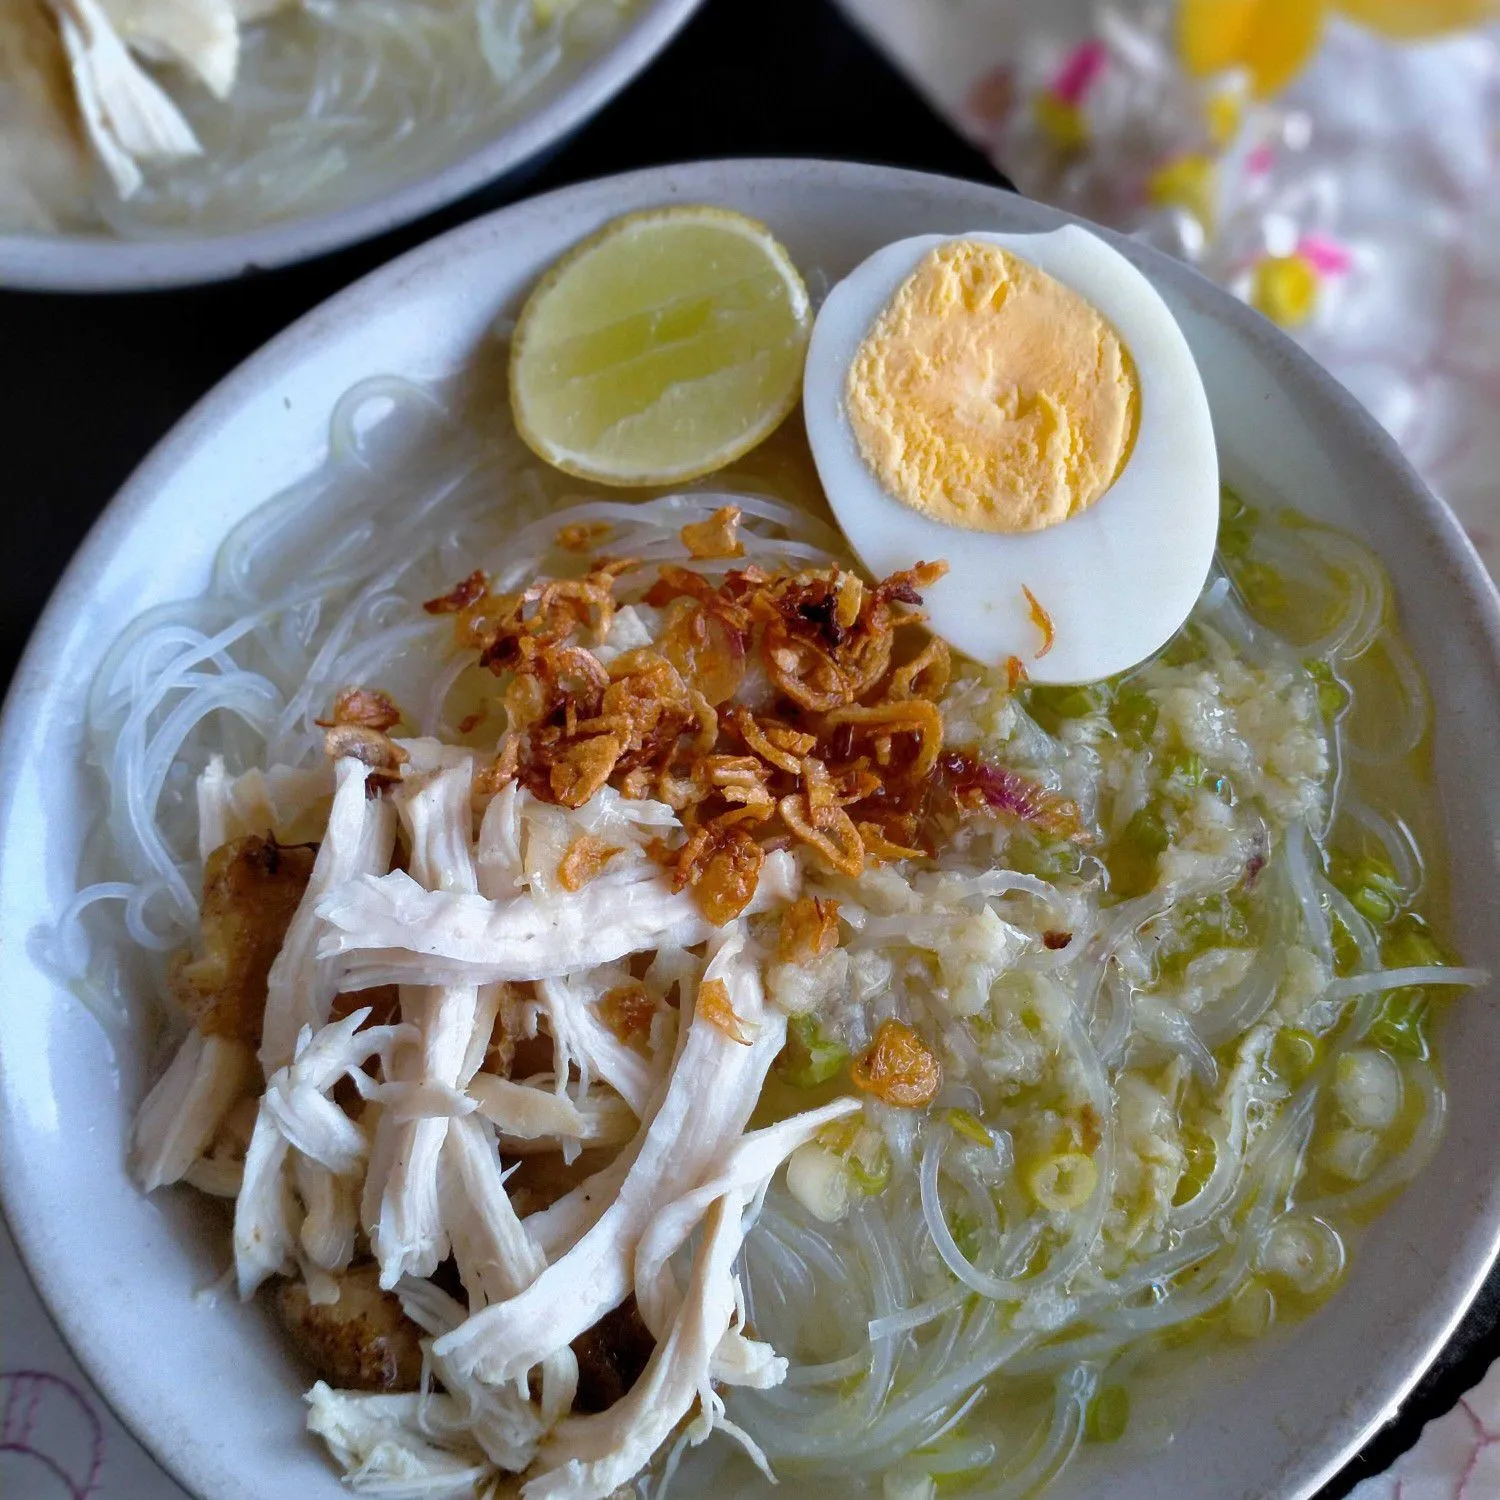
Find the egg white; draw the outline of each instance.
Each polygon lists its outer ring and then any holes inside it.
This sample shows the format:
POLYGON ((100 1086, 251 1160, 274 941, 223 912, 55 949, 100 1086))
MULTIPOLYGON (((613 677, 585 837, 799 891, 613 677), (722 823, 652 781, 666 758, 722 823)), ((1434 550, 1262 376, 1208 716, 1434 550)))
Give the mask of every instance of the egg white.
POLYGON ((1084 228, 1070 226, 1045 234, 972 233, 922 236, 895 242, 872 255, 829 291, 814 325, 805 369, 804 412, 814 459, 831 507, 854 551, 876 577, 920 561, 946 560, 951 571, 923 596, 932 628, 965 654, 992 665, 1018 656, 1033 681, 1052 684, 1092 681, 1127 670, 1159 650, 1186 620, 1204 584, 1212 561, 1218 521, 1218 462, 1207 398, 1187 341, 1160 295, 1126 258, 1084 228), (1139 386, 1139 424, 1132 453, 1118 479, 1093 506, 1044 531, 1009 534, 979 532, 929 519, 891 496, 864 463, 844 402, 847 372, 869 329, 907 277, 934 247, 958 239, 996 243, 1084 296, 1114 328, 1134 361, 1139 386), (1047 654, 1022 587, 1030 589, 1055 626, 1055 643, 1047 654))

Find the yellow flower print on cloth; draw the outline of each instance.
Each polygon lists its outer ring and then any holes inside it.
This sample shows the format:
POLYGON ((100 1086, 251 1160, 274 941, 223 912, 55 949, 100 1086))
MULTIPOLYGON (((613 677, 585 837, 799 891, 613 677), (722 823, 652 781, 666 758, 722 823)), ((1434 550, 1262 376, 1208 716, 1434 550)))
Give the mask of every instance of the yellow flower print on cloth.
POLYGON ((1402 40, 1417 40, 1475 26, 1500 15, 1500 0, 1182 0, 1178 17, 1177 46, 1182 60, 1191 72, 1203 76, 1234 69, 1246 70, 1256 94, 1264 98, 1279 91, 1301 71, 1318 47, 1327 15, 1335 12, 1390 37, 1402 40))

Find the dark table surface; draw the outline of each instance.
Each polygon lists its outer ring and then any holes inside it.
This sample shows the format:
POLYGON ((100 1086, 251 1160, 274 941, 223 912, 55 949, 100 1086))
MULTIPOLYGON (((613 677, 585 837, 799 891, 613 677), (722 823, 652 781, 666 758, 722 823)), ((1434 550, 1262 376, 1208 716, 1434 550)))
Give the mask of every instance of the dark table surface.
MULTIPOLYGON (((441 230, 521 196, 635 167, 699 158, 766 155, 844 158, 882 162, 1011 186, 987 159, 958 138, 825 0, 708 0, 674 45, 625 93, 546 161, 414 226, 304 266, 209 288, 107 297, 76 297, 0 292, 0 449, 11 477, 0 518, 0 672, 8 680, 37 615, 66 563, 96 515, 146 453, 209 387, 274 334, 348 282, 441 230)), ((1335 1500, 1412 1445, 1425 1421, 1450 1409, 1500 1351, 1500 1283, 1492 1280, 1446 1350, 1392 1423, 1318 1498, 1335 1500)))

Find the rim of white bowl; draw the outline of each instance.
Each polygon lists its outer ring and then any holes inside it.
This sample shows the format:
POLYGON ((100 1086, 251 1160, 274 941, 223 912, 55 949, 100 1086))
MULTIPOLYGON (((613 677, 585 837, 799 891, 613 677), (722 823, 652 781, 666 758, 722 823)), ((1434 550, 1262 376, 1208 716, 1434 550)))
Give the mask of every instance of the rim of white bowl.
POLYGON ((156 290, 211 283, 303 262, 379 236, 433 213, 498 180, 560 142, 597 113, 655 60, 697 9, 703 0, 648 0, 637 16, 555 96, 503 127, 498 135, 431 173, 401 183, 377 196, 336 210, 294 218, 235 233, 199 238, 181 236, 134 240, 106 235, 0 234, 0 290, 98 293, 156 290))
MULTIPOLYGON (((470 241, 485 241, 507 219, 546 215, 565 200, 596 200, 604 211, 622 212, 666 198, 711 199, 732 173, 736 187, 750 190, 797 173, 854 189, 874 175, 916 194, 938 185, 1005 205, 1008 213, 1045 229, 1078 222, 1103 237, 1154 278, 1167 281, 1202 314, 1227 325, 1256 351, 1312 383, 1386 465, 1475 616, 1473 624, 1500 678, 1500 592, 1453 512, 1429 490, 1396 443, 1349 391, 1274 325, 1187 265, 1114 231, 980 182, 858 162, 789 158, 731 158, 653 167, 567 186, 471 220, 380 267, 308 312, 240 364, 197 402, 149 453, 97 518, 55 588, 33 631, 0 710, 0 828, 6 824, 24 742, 28 707, 58 686, 47 670, 72 616, 90 592, 101 562, 152 502, 163 481, 217 423, 284 365, 294 362, 332 324, 374 309, 409 279, 465 252, 470 241)), ((194 1454, 169 1449, 152 1419, 149 1402, 92 1343, 86 1310, 68 1305, 51 1275, 47 1242, 13 1197, 15 1143, 0 1109, 0 1206, 33 1284, 59 1333, 109 1407, 167 1474, 200 1500, 215 1500, 194 1478, 194 1454)), ((1483 1247, 1467 1251, 1422 1346, 1362 1417, 1306 1454, 1306 1466, 1281 1500, 1307 1500, 1344 1467, 1389 1420, 1446 1345, 1500 1255, 1500 1207, 1483 1221, 1483 1247)))

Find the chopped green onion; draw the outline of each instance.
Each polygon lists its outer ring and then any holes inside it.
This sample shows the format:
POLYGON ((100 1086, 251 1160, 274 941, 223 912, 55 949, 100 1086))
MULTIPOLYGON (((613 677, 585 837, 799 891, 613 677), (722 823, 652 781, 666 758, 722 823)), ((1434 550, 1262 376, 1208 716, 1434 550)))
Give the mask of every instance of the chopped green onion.
POLYGON ((825 1036, 812 1015, 797 1015, 788 1022, 787 1041, 778 1059, 777 1070, 784 1081, 796 1088, 811 1089, 826 1083, 836 1076, 848 1061, 849 1054, 843 1046, 825 1036))
POLYGON ((1444 966, 1448 960, 1430 934, 1425 922, 1415 914, 1404 914, 1388 931, 1382 942, 1382 958, 1387 967, 1396 968, 1444 966))
POLYGON ((823 1146, 839 1158, 853 1186, 866 1195, 877 1195, 888 1185, 891 1175, 891 1158, 884 1139, 879 1131, 863 1123, 860 1116, 826 1128, 818 1137, 823 1146))
POLYGON ((1254 611, 1273 611, 1285 608, 1287 604, 1285 581, 1276 570, 1265 564, 1253 562, 1242 562, 1235 575, 1235 580, 1247 602, 1254 611))
POLYGON ((1157 969, 1159 979, 1179 978, 1193 960, 1213 949, 1254 947, 1250 920, 1238 902, 1221 895, 1186 903, 1175 926, 1162 934, 1157 947, 1157 969))
POLYGON ((1116 731, 1125 738, 1143 743, 1151 738, 1158 724, 1159 710, 1157 703, 1148 693, 1138 690, 1130 690, 1120 695, 1109 708, 1109 719, 1116 731))
POLYGON ((1217 543, 1218 551, 1226 558, 1238 559, 1246 555, 1251 544, 1254 526, 1258 519, 1257 514, 1227 488, 1221 491, 1220 514, 1217 543))
POLYGON ((1363 885, 1356 888, 1351 894, 1350 899, 1356 910, 1376 925, 1381 925, 1392 920, 1398 909, 1394 900, 1377 886, 1363 885))
POLYGON ((964 1257, 970 1261, 976 1260, 981 1250, 980 1229, 979 1222, 958 1208, 953 1208, 946 1213, 946 1220, 949 1231, 964 1257))
POLYGON ((1190 623, 1182 627, 1163 650, 1159 659, 1165 665, 1176 667, 1194 664, 1202 660, 1206 653, 1201 636, 1190 623))
POLYGON ((1158 856, 1171 844, 1171 834, 1161 812, 1149 807, 1139 809, 1129 820, 1107 856, 1112 893, 1124 897, 1144 893, 1155 885, 1158 856))
POLYGON ((1424 1060, 1429 1054, 1425 1025, 1429 1010, 1429 1000, 1422 988, 1408 987, 1388 992, 1378 1017, 1370 1029, 1369 1037, 1373 1043, 1387 1051, 1424 1060))
POLYGON ((1181 791, 1205 786, 1221 796, 1225 791, 1227 784, 1226 778, 1209 768, 1195 751, 1178 750, 1169 753, 1162 761, 1162 769, 1171 791, 1181 791))
POLYGON ((1249 919, 1239 905, 1223 896, 1214 896, 1185 907, 1179 927, 1179 945, 1198 950, 1213 946, 1237 946, 1246 944, 1251 936, 1249 919))
POLYGON ((1164 760, 1163 768, 1168 778, 1185 781, 1194 786, 1201 784, 1207 774, 1207 767, 1197 752, 1178 750, 1169 753, 1164 760))
POLYGON ((1109 702, 1109 691, 1099 685, 1083 682, 1075 687, 1034 687, 1026 696, 1026 709, 1047 728, 1046 720, 1061 720, 1065 718, 1085 718, 1102 710, 1109 702))
POLYGON ((1300 1028, 1283 1028, 1276 1034, 1271 1051, 1271 1064, 1276 1072, 1295 1086, 1304 1081, 1316 1067, 1322 1048, 1319 1038, 1312 1033, 1300 1028))
POLYGON ((1084 856, 1078 846, 1066 839, 1053 839, 1018 830, 1010 845, 1008 862, 1011 868, 1020 873, 1031 874, 1044 879, 1054 880, 1079 873, 1084 856))
POLYGON ((1150 808, 1142 808, 1137 811, 1126 824, 1123 835, 1125 842, 1135 851, 1145 855, 1156 856, 1169 847, 1171 840, 1168 830, 1161 816, 1150 808))
POLYGON ((1183 1132, 1182 1142, 1186 1160, 1183 1172, 1179 1179, 1173 1199, 1174 1207, 1191 1201, 1202 1189, 1211 1175, 1217 1159, 1217 1148, 1213 1138, 1203 1131, 1190 1127, 1183 1132))
POLYGON ((1354 971, 1361 957, 1359 946, 1351 931, 1340 915, 1336 912, 1331 914, 1330 923, 1335 974, 1339 977, 1346 976, 1354 971))
POLYGON ((1329 875, 1335 886, 1345 894, 1356 911, 1379 928, 1391 923, 1399 913, 1405 894, 1391 865, 1382 859, 1364 855, 1352 859, 1336 853, 1329 861, 1329 875))
POLYGON ((892 1168, 889 1154, 882 1142, 878 1150, 874 1151, 868 1159, 852 1152, 846 1159, 846 1165, 856 1187, 867 1196, 874 1196, 884 1191, 890 1181, 892 1168))
POLYGON ((1129 1420, 1130 1404, 1128 1391, 1121 1385, 1103 1387, 1088 1405, 1085 1423, 1085 1436, 1089 1442, 1112 1443, 1118 1441, 1125 1433, 1129 1420))
POLYGON ((1347 690, 1337 677, 1329 663, 1315 658, 1305 660, 1302 664, 1317 685, 1317 697, 1320 711, 1326 719, 1333 720, 1347 705, 1350 699, 1347 690))
POLYGON ((1048 1211, 1065 1211, 1077 1209, 1090 1200, 1098 1183, 1098 1171, 1091 1157, 1080 1152, 1062 1152, 1036 1162, 1026 1173, 1026 1182, 1032 1196, 1039 1206, 1048 1211))
POLYGON ((956 1134, 963 1136, 974 1143, 989 1148, 995 1146, 994 1138, 980 1119, 969 1111, 953 1107, 946 1112, 945 1119, 956 1134))

